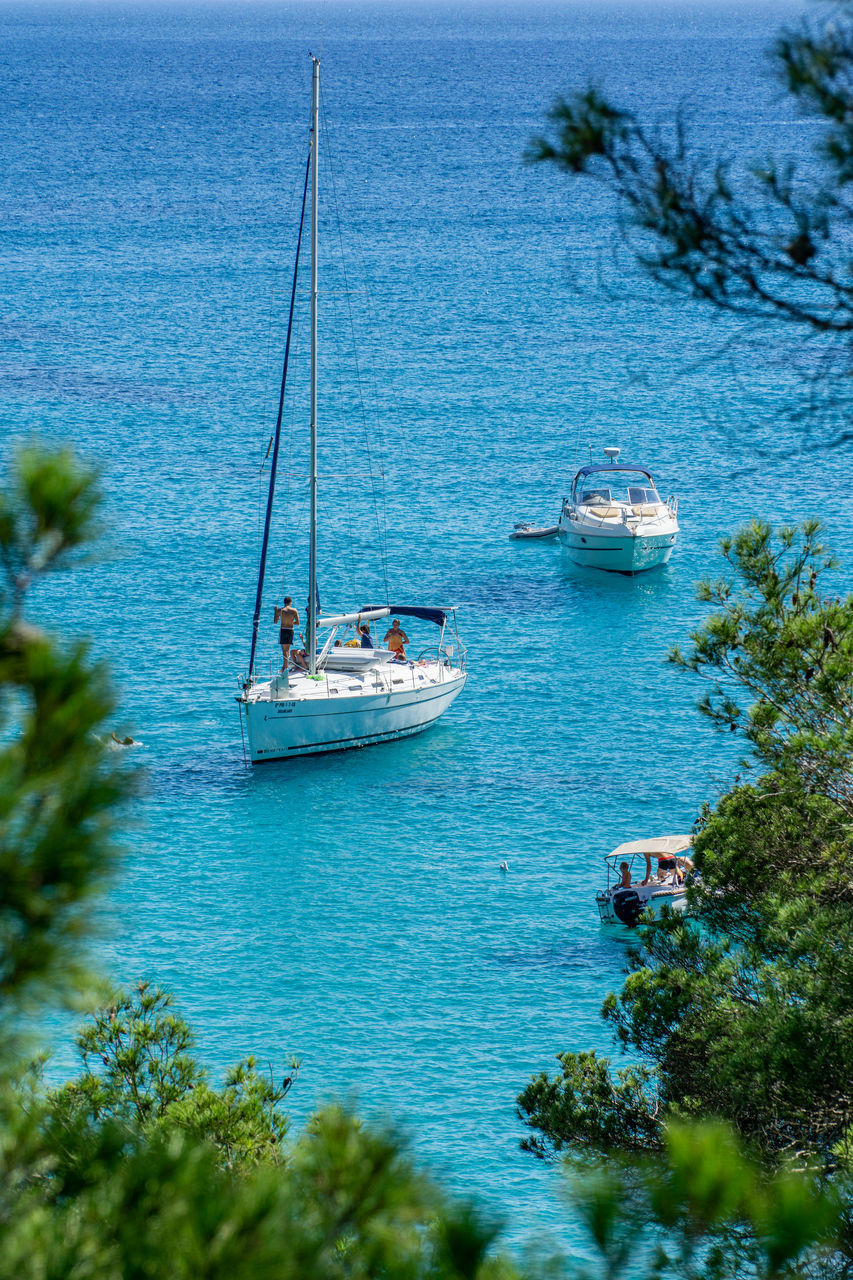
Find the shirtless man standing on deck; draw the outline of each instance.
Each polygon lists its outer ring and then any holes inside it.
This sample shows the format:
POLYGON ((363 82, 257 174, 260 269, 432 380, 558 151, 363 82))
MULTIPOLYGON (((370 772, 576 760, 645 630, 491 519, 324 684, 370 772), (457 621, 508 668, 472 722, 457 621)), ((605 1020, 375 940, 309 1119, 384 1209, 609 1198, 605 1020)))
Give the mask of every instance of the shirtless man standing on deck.
POLYGON ((287 671, 289 664, 290 648, 293 642, 294 629, 299 623, 298 611, 293 607, 291 597, 285 595, 283 607, 274 607, 274 621, 279 623, 279 642, 282 650, 283 660, 282 671, 287 671))

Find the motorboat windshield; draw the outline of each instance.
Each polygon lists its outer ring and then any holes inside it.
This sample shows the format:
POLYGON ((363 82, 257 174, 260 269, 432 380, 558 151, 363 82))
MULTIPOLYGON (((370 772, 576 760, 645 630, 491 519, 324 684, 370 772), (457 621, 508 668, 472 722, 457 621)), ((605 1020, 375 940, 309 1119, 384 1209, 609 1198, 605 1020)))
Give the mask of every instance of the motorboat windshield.
POLYGON ((632 506, 642 506, 661 502, 651 475, 646 469, 638 466, 617 466, 603 465, 583 468, 576 476, 573 484, 571 500, 576 506, 607 507, 615 503, 632 506))

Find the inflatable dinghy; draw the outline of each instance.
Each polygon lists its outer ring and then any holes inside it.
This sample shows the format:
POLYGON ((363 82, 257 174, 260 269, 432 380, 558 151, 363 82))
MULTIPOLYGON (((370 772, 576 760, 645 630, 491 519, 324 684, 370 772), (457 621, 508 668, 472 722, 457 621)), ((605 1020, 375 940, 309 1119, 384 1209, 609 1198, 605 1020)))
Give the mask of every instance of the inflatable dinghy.
POLYGON ((528 539, 540 539, 552 537, 557 535, 560 526, 556 525, 547 527, 538 525, 528 521, 516 523, 513 530, 509 536, 511 540, 528 539))

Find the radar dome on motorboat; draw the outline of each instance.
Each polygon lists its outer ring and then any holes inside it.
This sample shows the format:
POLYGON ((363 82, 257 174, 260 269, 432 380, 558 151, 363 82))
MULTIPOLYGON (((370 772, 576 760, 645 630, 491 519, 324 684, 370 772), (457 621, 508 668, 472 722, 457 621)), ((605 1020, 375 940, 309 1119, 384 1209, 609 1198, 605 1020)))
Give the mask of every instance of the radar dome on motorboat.
POLYGON ((675 856, 692 847, 694 837, 690 834, 646 838, 623 843, 606 856, 611 859, 628 857, 635 854, 648 854, 652 857, 660 859, 675 856))
POLYGON ((609 460, 611 464, 615 464, 621 452, 621 449, 617 447, 608 447, 603 450, 605 457, 609 460))

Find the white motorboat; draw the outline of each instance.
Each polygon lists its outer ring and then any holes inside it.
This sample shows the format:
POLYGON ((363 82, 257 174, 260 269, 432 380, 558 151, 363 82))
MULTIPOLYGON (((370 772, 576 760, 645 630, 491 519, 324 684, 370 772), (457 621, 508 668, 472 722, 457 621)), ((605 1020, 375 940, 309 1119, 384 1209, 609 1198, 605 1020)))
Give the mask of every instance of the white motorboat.
POLYGON ((663 907, 682 912, 687 907, 686 886, 695 875, 689 853, 693 840, 692 835, 671 835, 637 840, 621 844, 606 857, 607 887, 596 894, 596 901, 602 922, 619 923, 634 928, 645 911, 660 916, 663 907))
POLYGON ((578 565, 625 574, 633 574, 663 565, 669 560, 679 531, 676 498, 661 499, 651 472, 643 465, 618 463, 620 448, 606 448, 607 463, 586 465, 575 474, 570 496, 564 499, 559 524, 560 538, 572 560, 578 565))
POLYGON ((291 294, 290 314, 259 569, 248 676, 241 678, 237 700, 246 725, 250 760, 257 762, 373 744, 418 733, 435 722, 459 695, 467 680, 465 651, 457 634, 454 606, 371 606, 332 616, 321 616, 317 586, 317 274, 319 115, 319 60, 312 57, 312 125, 291 294), (311 188, 311 316, 308 600, 304 666, 262 679, 256 673, 256 654, 278 458, 309 176, 311 188), (338 634, 392 615, 439 626, 438 643, 421 650, 413 661, 373 644, 362 648, 363 641, 336 642, 338 634))

